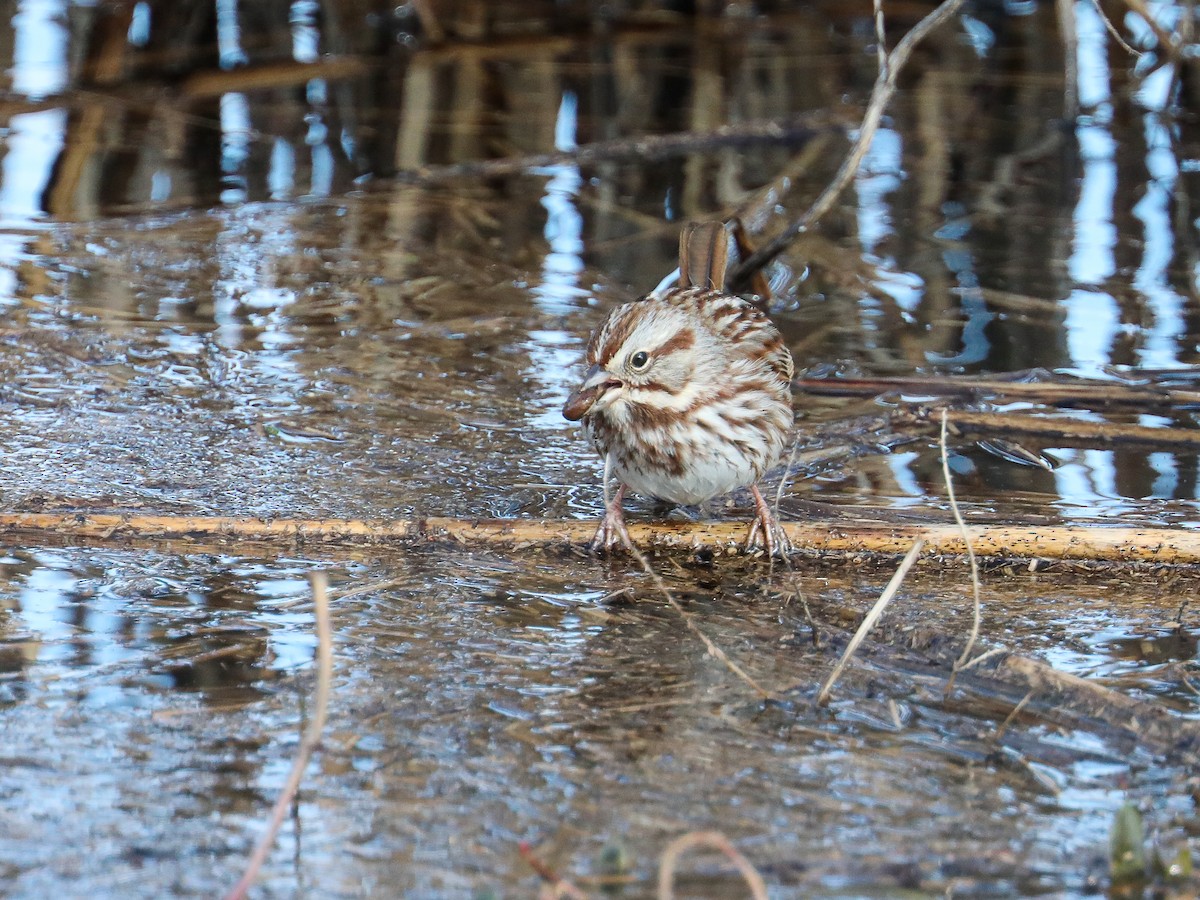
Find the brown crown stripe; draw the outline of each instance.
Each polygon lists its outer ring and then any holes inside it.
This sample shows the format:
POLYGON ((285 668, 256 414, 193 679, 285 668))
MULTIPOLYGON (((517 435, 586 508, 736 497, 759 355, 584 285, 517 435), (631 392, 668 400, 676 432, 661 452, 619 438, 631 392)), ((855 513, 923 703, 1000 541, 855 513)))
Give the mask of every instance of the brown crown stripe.
POLYGON ((663 357, 675 352, 691 349, 695 343, 695 332, 691 329, 685 328, 680 330, 667 341, 654 351, 656 356, 663 357))
MULTIPOLYGON (((605 367, 620 349, 636 326, 639 317, 637 308, 625 308, 619 311, 617 317, 611 320, 598 336, 598 346, 601 340, 603 345, 597 347, 598 357, 594 363, 605 367)), ((592 357, 591 351, 588 358, 592 357)))

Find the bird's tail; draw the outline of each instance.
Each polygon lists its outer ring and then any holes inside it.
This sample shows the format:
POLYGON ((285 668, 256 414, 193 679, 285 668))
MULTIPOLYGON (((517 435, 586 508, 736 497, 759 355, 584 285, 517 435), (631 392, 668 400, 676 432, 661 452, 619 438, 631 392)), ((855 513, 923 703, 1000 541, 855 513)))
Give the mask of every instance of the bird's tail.
POLYGON ((679 257, 679 284, 683 287, 696 287, 724 290, 728 254, 728 235, 722 222, 689 222, 681 231, 679 257))

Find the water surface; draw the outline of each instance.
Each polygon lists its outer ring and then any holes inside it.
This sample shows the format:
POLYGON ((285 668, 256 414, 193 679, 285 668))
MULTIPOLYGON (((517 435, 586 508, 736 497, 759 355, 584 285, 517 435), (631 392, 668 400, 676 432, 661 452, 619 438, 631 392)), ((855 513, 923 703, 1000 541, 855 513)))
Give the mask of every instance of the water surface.
MULTIPOLYGON (((412 7, 139 3, 120 10, 30 1, 9 12, 0 174, 0 490, 6 510, 390 519, 418 515, 594 518, 600 510, 599 463, 560 414, 590 332, 614 305, 645 293, 672 269, 680 223, 752 205, 751 231, 770 233, 800 212, 833 176, 876 73, 869 10, 817 3, 785 13, 690 18, 623 8, 604 21, 560 5, 446 18, 437 42, 412 7), (800 116, 812 131, 785 142, 725 145, 681 155, 534 166, 495 176, 445 167, 610 140, 800 116)), ((891 575, 887 568, 806 563, 791 575, 750 560, 656 557, 655 564, 705 633, 781 699, 765 703, 711 656, 633 563, 565 551, 509 553, 469 548, 330 552, 237 545, 82 546, 47 536, 44 546, 8 546, 0 563, 0 871, 12 896, 213 894, 233 883, 284 778, 306 717, 314 643, 306 573, 327 568, 339 589, 368 588, 335 604, 335 688, 328 737, 262 880, 264 895, 529 896, 535 881, 515 849, 525 839, 564 874, 586 880, 606 844, 626 847, 634 879, 622 896, 651 896, 658 851, 689 829, 721 829, 760 867, 775 894, 1088 895, 1104 880, 1107 831, 1116 807, 1133 797, 1164 847, 1184 846, 1197 831, 1183 766, 1096 729, 1066 728, 964 695, 947 702, 918 653, 852 665, 827 711, 810 704, 853 625, 891 575)), ((1194 386, 1197 345, 1194 126, 1157 72, 1117 51, 1090 3, 1077 5, 1080 115, 1064 120, 1063 50, 1051 8, 1014 4, 960 18, 922 46, 856 181, 822 223, 771 267, 772 312, 805 374, 949 376, 1017 372, 1194 386)), ((1185 722, 1196 715, 1187 581, 1165 572, 1088 577, 1011 569, 986 577, 984 639, 1158 705, 1185 722)), ((950 448, 962 507, 969 520, 1193 525, 1198 498, 1194 453, 1034 445, 1055 467, 1020 466, 963 439, 950 448)), ((918 395, 859 400, 798 395, 797 449, 849 448, 835 463, 782 471, 784 516, 860 512, 943 522, 947 511, 937 446, 925 435, 895 443, 862 427, 918 395)), ((970 593, 965 570, 916 571, 886 622, 962 640, 970 593)), ((1191 428, 1195 410, 1077 410, 1062 416, 1191 428)), ((742 885, 705 857, 687 884, 702 896, 743 896, 742 885)), ((746 516, 749 499, 740 493, 701 514, 746 516)), ((916 21, 896 9, 890 44, 916 21)), ((632 516, 659 514, 635 498, 632 516)))

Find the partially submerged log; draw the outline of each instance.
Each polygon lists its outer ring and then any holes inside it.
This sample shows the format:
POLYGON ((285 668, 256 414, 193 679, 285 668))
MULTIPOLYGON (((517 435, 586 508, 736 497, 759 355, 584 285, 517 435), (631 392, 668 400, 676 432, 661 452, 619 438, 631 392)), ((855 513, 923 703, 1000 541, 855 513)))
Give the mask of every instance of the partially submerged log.
MULTIPOLYGON (((0 538, 8 543, 49 538, 118 541, 134 539, 244 541, 335 546, 406 545, 441 541, 481 546, 583 546, 593 537, 595 520, 493 519, 434 517, 375 522, 348 520, 98 514, 0 513, 0 538)), ((1087 526, 1015 525, 973 525, 967 528, 975 554, 993 560, 1096 561, 1187 566, 1200 564, 1200 533, 1178 529, 1087 526)), ((955 524, 910 524, 810 519, 782 524, 796 550, 853 557, 865 554, 903 555, 918 537, 926 543, 924 557, 958 556, 967 552, 959 529, 955 524)), ((630 535, 638 546, 677 550, 735 551, 747 537, 747 523, 739 521, 708 521, 691 523, 631 522, 630 535)))
MULTIPOLYGON (((1009 716, 992 738, 1000 745, 1009 720, 1019 719, 1044 723, 1056 729, 1077 730, 1096 735, 1122 753, 1139 746, 1159 756, 1193 765, 1200 756, 1200 723, 1179 716, 1159 702, 1132 697, 1089 679, 1055 669, 1043 661, 997 649, 977 655, 978 665, 970 665, 955 675, 953 696, 942 697, 948 709, 956 709, 976 715, 1009 716)), ((945 688, 947 674, 954 666, 963 638, 926 628, 909 629, 902 626, 877 632, 860 654, 871 670, 895 672, 939 692, 945 688), (932 668, 923 673, 916 663, 919 659, 932 668)), ((1064 746, 1060 748, 1067 753, 1075 752, 1064 746)))

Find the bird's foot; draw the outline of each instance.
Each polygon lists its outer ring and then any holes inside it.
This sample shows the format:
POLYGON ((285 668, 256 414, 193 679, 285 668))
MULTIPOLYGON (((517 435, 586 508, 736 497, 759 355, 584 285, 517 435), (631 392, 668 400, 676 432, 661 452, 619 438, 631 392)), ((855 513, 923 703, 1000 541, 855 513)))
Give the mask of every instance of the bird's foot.
POLYGON ((793 548, 790 541, 756 485, 751 489, 755 500, 756 515, 751 524, 745 547, 747 553, 765 547, 768 556, 785 560, 793 548))
POLYGON ((622 507, 625 488, 623 484, 618 490, 615 496, 606 506, 605 513, 589 546, 590 551, 600 553, 609 553, 616 549, 633 545, 625 524, 622 507))

